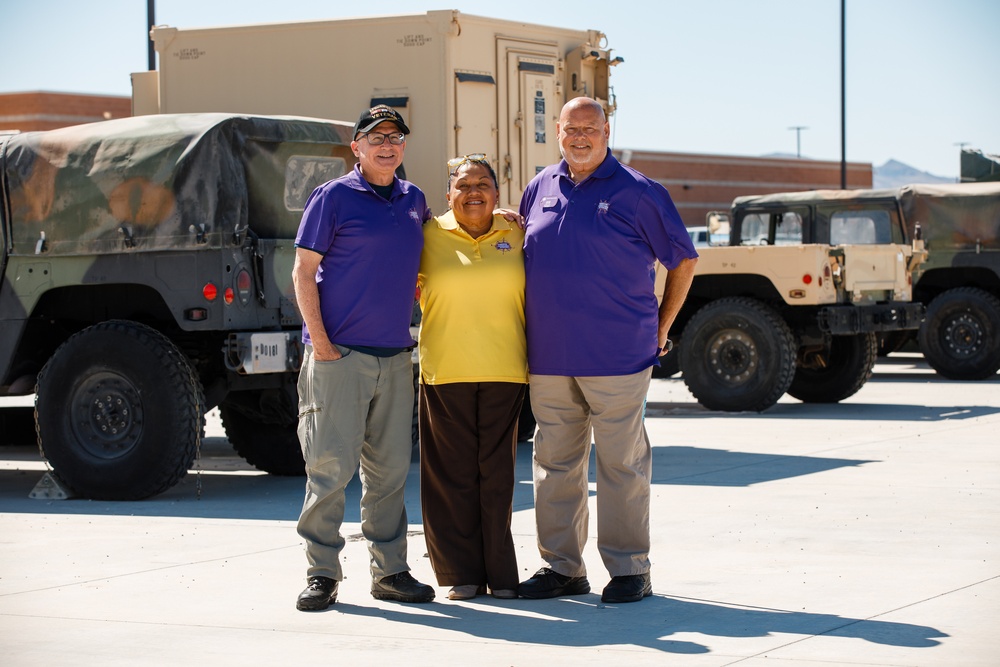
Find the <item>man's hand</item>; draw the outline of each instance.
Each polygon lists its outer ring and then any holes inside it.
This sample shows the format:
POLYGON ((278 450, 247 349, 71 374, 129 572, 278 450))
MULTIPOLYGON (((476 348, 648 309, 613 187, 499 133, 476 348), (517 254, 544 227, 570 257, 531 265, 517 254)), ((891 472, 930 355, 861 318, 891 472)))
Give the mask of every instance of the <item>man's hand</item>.
POLYGON ((519 228, 523 230, 525 226, 524 218, 516 211, 504 208, 498 208, 494 210, 494 215, 502 215, 508 222, 517 224, 519 228))
POLYGON ((327 340, 322 344, 314 340, 312 341, 313 349, 313 356, 316 361, 326 362, 329 361, 335 361, 343 357, 338 348, 327 340))
POLYGON ((658 349, 658 356, 660 357, 664 356, 673 350, 674 346, 673 341, 668 338, 663 341, 658 349))

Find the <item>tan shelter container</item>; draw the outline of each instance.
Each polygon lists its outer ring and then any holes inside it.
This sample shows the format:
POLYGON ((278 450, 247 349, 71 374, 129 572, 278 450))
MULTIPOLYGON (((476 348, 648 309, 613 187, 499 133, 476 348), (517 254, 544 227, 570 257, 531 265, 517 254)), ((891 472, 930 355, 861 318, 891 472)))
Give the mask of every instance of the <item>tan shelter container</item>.
POLYGON ((452 9, 417 14, 336 20, 189 29, 160 26, 150 32, 159 56, 159 71, 133 74, 133 109, 136 114, 198 112, 289 114, 355 122, 361 110, 379 102, 397 108, 412 131, 406 146, 405 175, 424 190, 435 213, 444 212, 448 158, 473 153, 486 153, 500 178, 501 204, 516 206, 527 182, 541 169, 559 159, 555 127, 561 105, 571 97, 586 96, 600 100, 610 114, 615 106, 609 83, 609 67, 622 61, 612 57, 603 34, 593 30, 571 30, 467 15, 452 9))

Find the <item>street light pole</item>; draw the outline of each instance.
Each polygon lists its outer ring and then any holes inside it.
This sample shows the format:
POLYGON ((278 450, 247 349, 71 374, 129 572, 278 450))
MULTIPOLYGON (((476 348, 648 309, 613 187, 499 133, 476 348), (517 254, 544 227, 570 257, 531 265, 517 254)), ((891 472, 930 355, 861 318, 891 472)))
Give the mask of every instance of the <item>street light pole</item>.
POLYGON ((801 130, 810 129, 806 126, 792 126, 787 129, 796 131, 797 158, 801 158, 801 146, 800 142, 801 130))
POLYGON ((153 72, 156 68, 155 49, 153 41, 149 34, 155 23, 155 0, 147 0, 147 25, 148 55, 148 70, 153 72))
POLYGON ((846 19, 846 0, 841 0, 841 189, 847 189, 846 135, 846 19))

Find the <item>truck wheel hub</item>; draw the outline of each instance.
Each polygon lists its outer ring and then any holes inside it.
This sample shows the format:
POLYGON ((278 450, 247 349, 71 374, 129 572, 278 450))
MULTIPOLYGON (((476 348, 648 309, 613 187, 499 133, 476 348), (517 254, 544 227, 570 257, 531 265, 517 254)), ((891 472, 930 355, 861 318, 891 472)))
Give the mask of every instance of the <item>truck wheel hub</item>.
POLYGON ((79 441, 90 455, 104 459, 120 457, 135 446, 141 434, 142 411, 138 392, 128 380, 113 373, 102 373, 90 377, 76 391, 72 405, 72 421, 79 441))
POLYGON ((741 384, 749 380, 756 370, 758 363, 758 355, 756 346, 753 340, 740 330, 727 330, 720 333, 713 338, 708 348, 710 366, 718 378, 732 384, 741 384))
POLYGON ((954 356, 961 357, 967 357, 976 353, 980 346, 983 338, 983 331, 979 321, 968 314, 962 314, 950 322, 944 331, 944 337, 949 349, 954 356))

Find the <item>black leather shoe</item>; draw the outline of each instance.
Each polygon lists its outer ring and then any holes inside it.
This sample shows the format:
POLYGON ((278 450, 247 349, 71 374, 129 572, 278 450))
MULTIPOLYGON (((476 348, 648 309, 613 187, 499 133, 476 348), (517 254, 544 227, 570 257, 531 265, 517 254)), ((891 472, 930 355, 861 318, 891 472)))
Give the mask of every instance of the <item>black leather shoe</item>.
POLYGON ((378 581, 373 583, 371 591, 373 597, 382 600, 394 600, 402 602, 415 603, 429 602, 434 599, 435 595, 433 587, 421 583, 414 579, 407 570, 396 574, 385 577, 378 581))
POLYGON ((517 591, 520 597, 530 599, 543 599, 566 596, 587 594, 591 590, 589 582, 585 576, 577 577, 572 577, 560 574, 548 568, 542 568, 531 578, 519 584, 517 591))
POLYGON ((612 603, 622 603, 637 602, 648 596, 652 595, 651 579, 649 573, 644 574, 619 576, 613 577, 602 593, 601 602, 612 603))
POLYGON ((303 611, 318 611, 326 609, 336 601, 339 586, 339 582, 331 578, 320 576, 308 577, 308 585, 298 597, 296 605, 297 609, 303 611))

